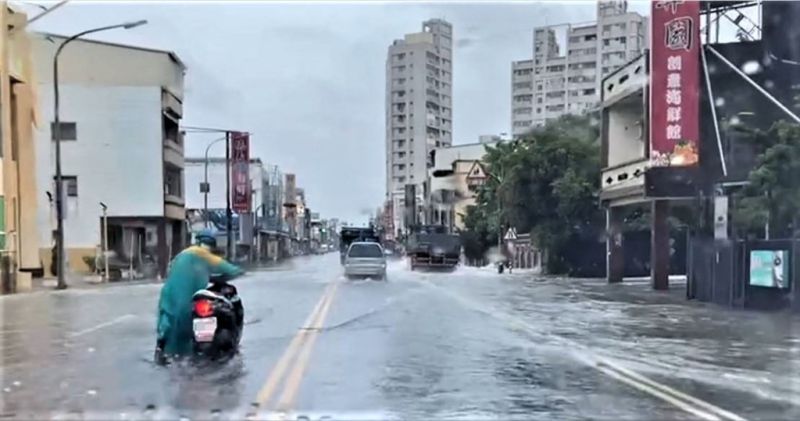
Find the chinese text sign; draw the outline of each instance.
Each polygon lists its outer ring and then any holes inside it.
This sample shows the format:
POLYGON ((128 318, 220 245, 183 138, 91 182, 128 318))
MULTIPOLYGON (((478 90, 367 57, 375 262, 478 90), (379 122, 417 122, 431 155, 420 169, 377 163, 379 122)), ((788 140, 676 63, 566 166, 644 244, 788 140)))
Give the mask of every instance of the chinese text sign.
POLYGON ((251 208, 251 201, 249 175, 249 133, 233 132, 231 138, 232 174, 232 207, 235 212, 240 213, 250 212, 251 208))
POLYGON ((650 153, 650 162, 652 166, 686 166, 698 164, 699 159, 699 143, 700 129, 699 125, 700 79, 699 57, 700 51, 700 1, 671 0, 669 1, 653 1, 651 8, 651 30, 650 153))

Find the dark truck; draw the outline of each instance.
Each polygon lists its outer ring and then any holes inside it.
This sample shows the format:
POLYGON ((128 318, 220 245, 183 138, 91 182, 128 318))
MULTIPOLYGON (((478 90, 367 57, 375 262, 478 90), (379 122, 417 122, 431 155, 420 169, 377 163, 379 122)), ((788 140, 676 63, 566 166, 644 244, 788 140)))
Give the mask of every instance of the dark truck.
POLYGON ((461 243, 459 236, 448 233, 446 227, 442 226, 438 226, 428 225, 419 227, 408 237, 406 247, 406 254, 410 262, 412 271, 418 268, 435 268, 454 269, 458 264, 460 259, 461 243))
POLYGON ((340 241, 339 245, 340 249, 340 263, 343 264, 349 247, 353 242, 373 242, 380 243, 380 239, 379 236, 373 228, 369 227, 343 227, 340 232, 340 241))

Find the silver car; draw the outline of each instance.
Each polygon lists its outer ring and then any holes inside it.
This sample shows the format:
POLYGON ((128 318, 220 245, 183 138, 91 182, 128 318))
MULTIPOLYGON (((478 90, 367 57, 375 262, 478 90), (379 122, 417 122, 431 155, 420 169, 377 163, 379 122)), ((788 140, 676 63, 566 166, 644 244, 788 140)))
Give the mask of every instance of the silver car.
POLYGON ((362 277, 371 277, 383 280, 386 278, 386 260, 384 251, 380 244, 373 242, 354 242, 349 247, 345 259, 345 275, 347 278, 362 277))

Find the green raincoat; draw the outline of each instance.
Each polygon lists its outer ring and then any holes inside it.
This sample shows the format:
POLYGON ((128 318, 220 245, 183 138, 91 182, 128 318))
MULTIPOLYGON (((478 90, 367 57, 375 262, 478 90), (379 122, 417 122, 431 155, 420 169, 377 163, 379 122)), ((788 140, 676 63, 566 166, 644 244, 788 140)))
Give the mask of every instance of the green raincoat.
POLYGON ((193 335, 192 316, 192 297, 194 293, 207 287, 212 273, 230 276, 237 276, 243 272, 240 268, 215 255, 205 248, 200 246, 190 246, 177 255, 171 263, 166 281, 162 288, 159 303, 157 326, 157 334, 159 339, 164 339, 164 354, 171 356, 181 356, 190 354, 193 335))

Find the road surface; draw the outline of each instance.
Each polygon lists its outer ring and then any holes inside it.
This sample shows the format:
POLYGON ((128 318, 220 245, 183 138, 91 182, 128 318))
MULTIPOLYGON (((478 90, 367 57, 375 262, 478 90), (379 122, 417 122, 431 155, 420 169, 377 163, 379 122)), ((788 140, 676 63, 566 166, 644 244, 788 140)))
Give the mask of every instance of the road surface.
POLYGON ((337 254, 297 258, 281 266, 252 273, 238 282, 247 314, 241 356, 214 370, 177 365, 166 369, 151 364, 158 285, 111 286, 87 290, 48 291, 0 298, 2 313, 0 384, 2 388, 1 416, 11 419, 298 419, 663 419, 800 419, 799 320, 786 315, 727 311, 714 306, 687 303, 678 289, 666 294, 650 291, 644 283, 609 286, 595 280, 545 279, 522 273, 500 275, 489 269, 461 268, 452 274, 409 272, 401 261, 391 264, 388 282, 343 280, 337 254))

